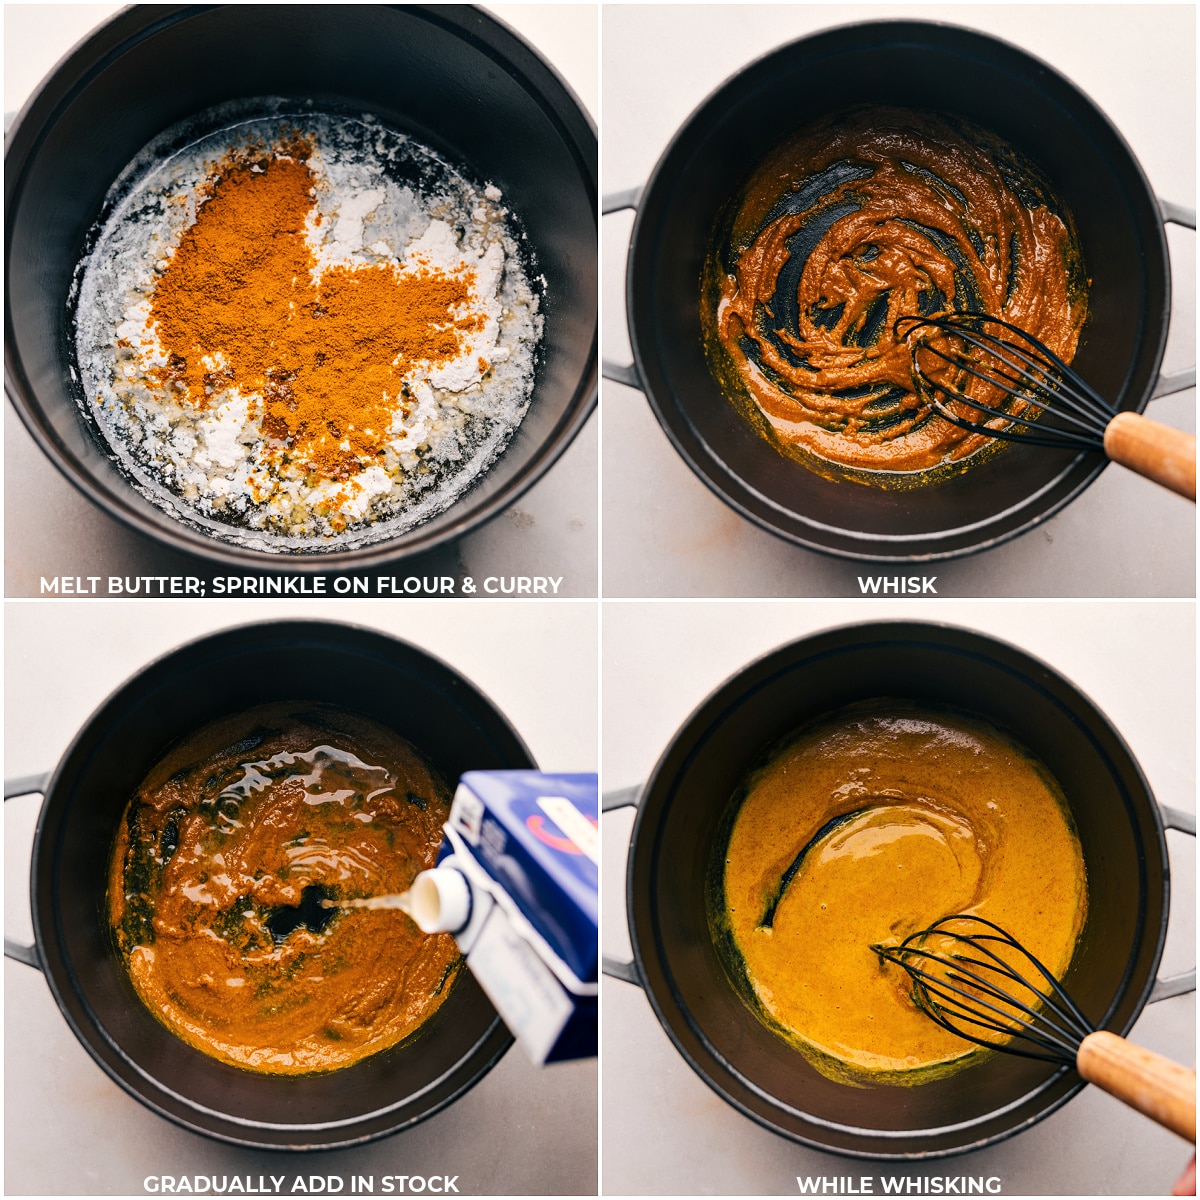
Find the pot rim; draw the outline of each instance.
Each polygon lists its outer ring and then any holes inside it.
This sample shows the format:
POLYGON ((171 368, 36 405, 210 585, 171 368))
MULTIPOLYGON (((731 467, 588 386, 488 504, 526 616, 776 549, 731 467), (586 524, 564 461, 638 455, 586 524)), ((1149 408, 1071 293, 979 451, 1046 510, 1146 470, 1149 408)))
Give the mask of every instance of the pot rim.
MULTIPOLYGON (((1005 543, 1049 520, 1091 485, 1110 462, 1104 455, 1067 493, 1012 528, 966 547, 943 549, 917 549, 911 553, 881 556, 864 544, 932 543, 986 527, 1053 490, 1088 454, 1080 451, 1057 475, 1019 503, 978 523, 948 531, 912 535, 870 534, 824 524, 782 507, 741 480, 741 485, 765 503, 797 519, 814 532, 831 531, 841 538, 864 542, 863 549, 827 545, 813 537, 781 528, 721 487, 684 444, 665 415, 666 407, 648 385, 635 298, 635 257, 640 250, 654 259, 656 253, 642 246, 647 199, 670 178, 669 162, 694 127, 708 118, 710 110, 723 103, 726 91, 752 73, 761 70, 770 60, 803 44, 850 32, 895 29, 898 33, 938 30, 971 36, 1019 56, 1079 96, 1108 130, 1125 157, 1155 215, 1154 232, 1159 259, 1164 264, 1162 298, 1164 318, 1160 334, 1150 356, 1150 380, 1132 411, 1144 412, 1159 376, 1169 331, 1172 295, 1169 249, 1160 204, 1139 161, 1125 137, 1090 95, 1059 69, 1019 45, 982 30, 954 22, 913 18, 880 18, 834 24, 789 40, 759 55, 725 78, 696 105, 672 135, 639 193, 626 257, 625 302, 630 346, 639 389, 645 395, 660 426, 683 461, 717 498, 756 526, 789 543, 830 556, 853 561, 934 562, 966 557, 1005 543)), ((714 460, 721 475, 732 475, 719 460, 714 460)))
MULTIPOLYGON (((114 706, 126 703, 127 693, 153 671, 162 670, 175 656, 194 652, 206 643, 264 628, 285 632, 289 627, 303 637, 303 631, 346 630, 390 642, 416 653, 463 683, 500 718, 531 764, 537 764, 527 744, 500 708, 460 670, 421 646, 383 630, 353 622, 316 618, 278 618, 232 624, 198 635, 152 658, 110 692, 82 723, 48 777, 36 825, 30 860, 30 908, 35 950, 43 976, 62 1015, 81 1046, 113 1082, 139 1102, 181 1128, 233 1145, 288 1152, 331 1150, 365 1144, 412 1127, 448 1107, 490 1072, 516 1040, 497 1013, 474 1044, 466 1049, 442 1079, 460 1072, 466 1077, 432 1106, 396 1124, 386 1124, 386 1114, 409 1104, 418 1093, 410 1094, 362 1116, 295 1126, 259 1121, 220 1112, 191 1100, 132 1060, 103 1024, 96 1023, 94 1030, 122 1061, 151 1086, 153 1093, 134 1089, 95 1048, 90 1031, 82 1028, 66 998, 75 976, 57 947, 57 891, 53 879, 54 849, 47 826, 51 802, 67 763, 75 756, 92 725, 114 706), (183 1113, 170 1110, 159 1100, 160 1095, 179 1099, 188 1111, 214 1115, 225 1127, 289 1133, 299 1140, 288 1143, 245 1137, 189 1121, 183 1113), (383 1119, 384 1125, 359 1134, 311 1142, 311 1135, 330 1130, 348 1130, 368 1124, 378 1126, 383 1119), (48 908, 39 903, 38 893, 43 877, 53 896, 48 908), (476 1054, 487 1056, 464 1072, 464 1065, 476 1054)), ((425 1093, 437 1087, 439 1080, 421 1090, 425 1093)), ((90 1010, 90 1002, 80 993, 80 998, 90 1010)))
MULTIPOLYGON (((1164 948, 1170 912, 1170 864, 1161 809, 1140 764, 1122 734, 1091 698, 1060 670, 1004 638, 950 622, 901 619, 850 622, 821 628, 761 653, 724 679, 692 709, 661 753, 639 794, 627 858, 625 894, 627 927, 638 981, 663 1030, 689 1066, 721 1099, 768 1131, 813 1149, 850 1158, 879 1161, 929 1161, 968 1153, 1005 1140, 1035 1125, 1068 1102, 1087 1085, 1081 1077, 1063 1095, 1023 1121, 997 1133, 953 1148, 892 1152, 835 1146, 781 1127, 729 1094, 683 1043, 667 1015, 666 1006, 650 984, 643 964, 646 954, 635 914, 636 884, 634 862, 648 811, 645 801, 657 788, 670 786, 666 764, 680 742, 706 710, 751 673, 799 646, 856 634, 876 639, 906 631, 963 635, 1016 655, 1063 685, 1097 717, 1126 758, 1145 796, 1162 867, 1162 912, 1148 975, 1126 1022, 1116 1031, 1125 1035, 1144 1011, 1155 983, 1164 948)), ((919 1132, 940 1134, 974 1126, 1003 1114, 1053 1086, 1070 1068, 1062 1067, 1025 1095, 975 1121, 919 1132)), ((724 1063, 727 1058, 693 1022, 689 1006, 664 965, 669 991, 684 1020, 715 1061, 724 1063)), ((826 1121, 806 1113, 800 1114, 807 1123, 863 1136, 900 1139, 913 1136, 913 1131, 863 1130, 826 1121)), ((732 1068, 742 1084, 779 1108, 787 1107, 732 1068)), ((662 965, 652 930, 647 933, 655 961, 662 965)), ((655 853, 652 846, 642 853, 655 853)))
MULTIPOLYGON (((307 575, 393 564, 453 542, 483 526, 519 500, 552 468, 590 419, 598 403, 598 313, 583 370, 562 414, 524 470, 496 493, 436 531, 429 530, 441 512, 395 538, 343 551, 300 553, 259 551, 211 538, 163 513, 172 524, 166 527, 129 501, 125 493, 133 488, 124 478, 120 491, 97 490, 96 481, 54 433, 17 354, 6 285, 4 312, 5 393, 23 425, 44 455, 80 494, 127 528, 150 538, 156 544, 218 565, 307 575)), ((127 5, 102 20, 55 63, 22 106, 5 136, 5 209, 12 213, 14 199, 23 190, 25 174, 57 112, 52 110, 33 130, 34 114, 60 73, 71 69, 77 77, 97 73, 120 48, 218 5, 127 5), (8 155, 21 151, 20 163, 14 171, 8 155), (95 50, 102 50, 101 67, 91 66, 95 50)), ((556 123, 562 126, 560 108, 566 103, 572 116, 581 118, 598 155, 597 125, 579 97, 549 60, 508 23, 481 7, 427 4, 382 6, 419 14, 422 19, 452 28, 463 41, 482 38, 489 49, 497 49, 486 35, 495 37, 509 66, 513 47, 528 55, 562 93, 553 106, 556 123)), ((596 218, 597 166, 583 161, 577 137, 566 138, 585 177, 596 218)), ((470 503, 473 485, 442 512, 470 503)), ((11 219, 5 218, 5 260, 11 235, 11 219)))

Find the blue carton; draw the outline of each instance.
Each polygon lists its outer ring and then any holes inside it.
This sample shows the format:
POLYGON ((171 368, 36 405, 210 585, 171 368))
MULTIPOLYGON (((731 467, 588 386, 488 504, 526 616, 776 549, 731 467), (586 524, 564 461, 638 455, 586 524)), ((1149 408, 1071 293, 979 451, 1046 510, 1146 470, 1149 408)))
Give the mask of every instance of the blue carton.
POLYGON ((546 774, 534 771, 475 771, 464 773, 455 794, 439 861, 459 868, 471 883, 473 915, 458 937, 469 967, 535 1063, 590 1056, 596 1053, 598 970, 598 780, 596 774, 546 774))

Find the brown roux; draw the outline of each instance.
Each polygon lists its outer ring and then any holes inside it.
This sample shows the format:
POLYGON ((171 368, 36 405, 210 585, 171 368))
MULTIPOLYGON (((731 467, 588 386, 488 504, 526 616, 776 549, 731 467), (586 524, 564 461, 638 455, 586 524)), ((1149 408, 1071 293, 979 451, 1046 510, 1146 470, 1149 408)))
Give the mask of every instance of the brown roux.
MULTIPOLYGON (((782 451, 820 470, 811 457, 849 469, 864 481, 888 485, 898 472, 925 472, 963 461, 994 441, 944 421, 913 389, 910 349, 893 332, 898 317, 969 310, 1003 318, 1037 337, 1069 363, 1074 355, 1088 307, 1082 258, 1072 221, 1034 165, 1003 141, 961 120, 908 110, 871 108, 825 119, 781 145, 757 168, 736 205, 731 227, 718 235, 706 262, 702 314, 709 365, 725 390, 782 451)), ((981 399, 980 384, 967 379, 964 390, 981 399)))
POLYGON ((114 935, 137 993, 156 1017, 191 1046, 228 1063, 264 1073, 294 1074, 338 1069, 395 1044, 418 1028, 442 1004, 461 963, 452 937, 422 935, 407 915, 395 910, 324 910, 315 927, 301 922, 279 939, 267 924, 301 905, 307 887, 337 899, 404 892, 420 870, 433 866, 450 804, 448 790, 409 743, 376 723, 333 708, 274 704, 224 719, 187 738, 157 763, 126 807, 111 860, 107 909, 114 935))
POLYGON ((714 930, 761 1016, 830 1077, 916 1084, 958 1068, 975 1054, 974 1046, 939 1027, 915 1006, 905 971, 880 959, 871 945, 894 945, 943 917, 958 913, 985 917, 1009 931, 1061 978, 1069 964, 1086 915, 1086 880, 1082 851, 1057 784, 1036 761, 1003 734, 977 718, 880 701, 853 707, 803 732, 751 777, 733 825, 724 864, 722 908, 714 916, 714 930), (783 891, 780 883, 801 849, 813 843, 783 891))

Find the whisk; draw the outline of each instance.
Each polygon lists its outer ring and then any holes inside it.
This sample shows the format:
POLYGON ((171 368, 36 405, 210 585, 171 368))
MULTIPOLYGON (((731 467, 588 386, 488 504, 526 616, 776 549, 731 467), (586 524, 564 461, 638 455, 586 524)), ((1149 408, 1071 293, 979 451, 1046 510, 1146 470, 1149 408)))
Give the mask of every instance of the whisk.
POLYGON ((920 395, 947 420, 964 429, 1000 439, 1042 446, 1104 452, 1108 458, 1194 501, 1196 493, 1196 437, 1128 411, 1119 411, 1038 339, 1009 323, 974 311, 926 317, 902 317, 893 325, 896 336, 910 344, 914 382, 920 395), (996 402, 968 393, 970 380, 980 381, 996 402), (1013 399, 1019 403, 1011 411, 1006 407, 1013 399))
POLYGON ((1086 1079, 1184 1138, 1195 1141, 1196 1111, 1196 1073, 1106 1031, 1097 1031, 1063 987, 1039 961, 1003 929, 984 918, 956 915, 941 919, 895 946, 872 945, 881 958, 902 967, 912 979, 914 1001, 935 1023, 968 1041, 1007 1053, 1072 1066, 1086 1079))

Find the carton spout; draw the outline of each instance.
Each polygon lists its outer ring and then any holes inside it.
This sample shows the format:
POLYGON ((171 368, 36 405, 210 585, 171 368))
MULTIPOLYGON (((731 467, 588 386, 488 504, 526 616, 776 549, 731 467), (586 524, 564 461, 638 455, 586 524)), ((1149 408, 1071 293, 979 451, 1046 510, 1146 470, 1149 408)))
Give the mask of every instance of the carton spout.
POLYGON ((419 873, 407 895, 409 902, 408 911, 422 931, 426 933, 458 933, 464 929, 470 917, 472 904, 471 888, 463 874, 452 867, 442 866, 419 873))

